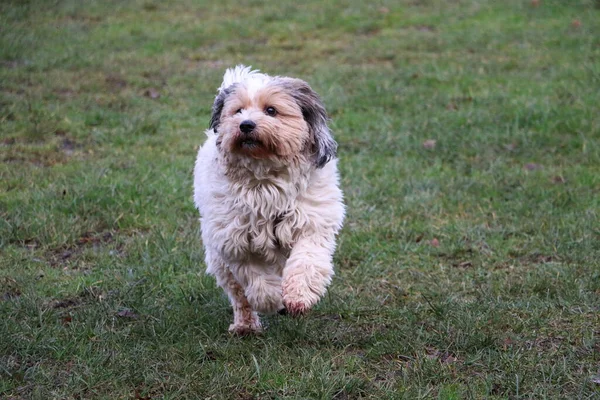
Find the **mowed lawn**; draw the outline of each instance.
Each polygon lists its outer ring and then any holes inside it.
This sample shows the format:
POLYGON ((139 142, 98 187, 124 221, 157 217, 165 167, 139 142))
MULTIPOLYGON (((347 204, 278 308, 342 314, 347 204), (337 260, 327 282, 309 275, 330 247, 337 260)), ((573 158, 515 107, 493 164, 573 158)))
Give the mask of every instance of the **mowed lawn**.
POLYGON ((0 5, 0 398, 13 399, 352 399, 356 398, 519 399, 600 399, 600 3, 596 0, 512 0, 292 1, 7 0, 0 5), (335 258, 336 276, 326 297, 305 317, 266 316, 267 329, 262 336, 237 338, 226 333, 233 316, 226 297, 205 274, 197 211, 192 203, 192 168, 224 69, 240 62, 268 73, 304 78, 324 98, 339 147, 340 166, 348 213, 335 258))

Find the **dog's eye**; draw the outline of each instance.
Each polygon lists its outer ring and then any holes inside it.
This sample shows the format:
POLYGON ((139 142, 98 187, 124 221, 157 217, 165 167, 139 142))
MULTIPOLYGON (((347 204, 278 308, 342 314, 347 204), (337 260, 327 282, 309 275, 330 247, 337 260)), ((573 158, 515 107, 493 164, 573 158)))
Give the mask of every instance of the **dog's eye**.
POLYGON ((242 109, 241 108, 235 111, 237 112, 234 113, 238 114, 242 112, 242 109))
POLYGON ((275 108, 271 107, 267 107, 265 110, 265 113, 270 116, 273 117, 277 114, 277 112, 275 108))

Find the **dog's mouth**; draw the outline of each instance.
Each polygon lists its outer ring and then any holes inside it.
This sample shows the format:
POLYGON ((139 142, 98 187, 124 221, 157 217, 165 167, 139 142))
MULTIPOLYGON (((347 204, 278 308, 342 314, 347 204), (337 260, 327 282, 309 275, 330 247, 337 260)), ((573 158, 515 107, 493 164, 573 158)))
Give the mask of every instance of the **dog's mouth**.
POLYGON ((237 134, 233 142, 232 151, 250 156, 254 158, 264 158, 269 156, 271 152, 269 150, 267 144, 258 138, 258 135, 252 133, 250 134, 237 134))
POLYGON ((238 144, 241 149, 252 150, 254 149, 263 147, 261 141, 257 139, 249 137, 244 137, 244 138, 239 139, 238 144))

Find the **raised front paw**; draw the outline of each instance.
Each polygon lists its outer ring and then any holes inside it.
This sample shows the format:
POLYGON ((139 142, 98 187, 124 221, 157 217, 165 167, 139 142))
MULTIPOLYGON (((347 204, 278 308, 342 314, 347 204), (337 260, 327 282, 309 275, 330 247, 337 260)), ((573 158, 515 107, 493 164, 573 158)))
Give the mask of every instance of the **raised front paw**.
POLYGON ((283 285, 283 302, 288 314, 295 316, 301 315, 306 313, 316 304, 324 293, 326 288, 326 282, 306 276, 302 274, 288 275, 284 280, 283 285))

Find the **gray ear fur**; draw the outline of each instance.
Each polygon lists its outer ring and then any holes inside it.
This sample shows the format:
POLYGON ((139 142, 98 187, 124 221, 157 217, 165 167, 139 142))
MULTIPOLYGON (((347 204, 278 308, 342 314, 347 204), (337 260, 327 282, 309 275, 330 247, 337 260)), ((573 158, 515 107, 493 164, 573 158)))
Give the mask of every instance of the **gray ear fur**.
POLYGON ((220 119, 224 104, 225 99, 233 92, 235 85, 232 85, 227 88, 221 90, 216 97, 214 103, 212 107, 212 113, 210 121, 209 128, 213 129, 216 133, 220 122, 220 119))
POLYGON ((303 116, 309 127, 310 132, 314 140, 311 151, 313 155, 313 161, 317 168, 321 168, 336 156, 337 145, 327 125, 328 117, 327 113, 323 104, 317 93, 305 82, 299 79, 289 78, 283 78, 283 84, 289 89, 291 94, 302 109, 303 116))

